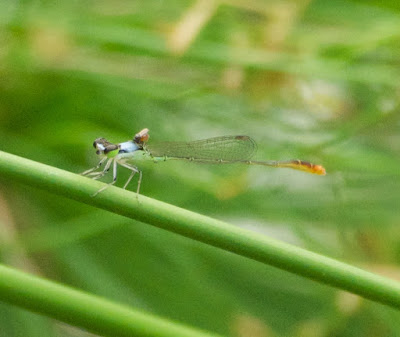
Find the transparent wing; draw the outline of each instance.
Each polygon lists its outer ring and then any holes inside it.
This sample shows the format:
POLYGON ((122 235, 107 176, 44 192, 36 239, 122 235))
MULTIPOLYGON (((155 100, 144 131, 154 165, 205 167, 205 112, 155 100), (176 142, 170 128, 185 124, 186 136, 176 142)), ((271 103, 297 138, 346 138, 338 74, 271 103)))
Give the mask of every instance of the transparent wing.
POLYGON ((250 159, 256 151, 257 147, 255 141, 251 138, 247 136, 224 136, 189 142, 167 142, 149 145, 146 146, 146 150, 154 157, 162 157, 177 158, 210 161, 216 161, 220 160, 225 161, 237 161, 250 159))

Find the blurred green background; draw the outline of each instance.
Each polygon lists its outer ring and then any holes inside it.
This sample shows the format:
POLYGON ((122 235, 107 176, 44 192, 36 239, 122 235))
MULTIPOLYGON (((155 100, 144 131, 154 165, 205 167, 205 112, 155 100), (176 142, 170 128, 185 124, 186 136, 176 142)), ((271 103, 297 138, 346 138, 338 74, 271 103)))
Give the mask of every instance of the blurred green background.
MULTIPOLYGON (((328 174, 323 177, 290 170, 278 170, 261 167, 213 166, 174 162, 145 164, 141 194, 244 227, 387 276, 400 279, 400 157, 400 5, 399 1, 257 0, 209 1, 156 0, 128 1, 21 1, 5 0, 0 2, 0 149, 79 174, 98 163, 91 143, 99 136, 114 142, 129 141, 138 130, 150 128, 151 141, 193 140, 221 135, 250 134, 258 143, 257 159, 301 159, 324 165, 328 174)), ((3 263, 187 324, 232 337, 313 337, 400 336, 400 314, 394 310, 229 253, 51 194, 3 179, 0 172, 0 258, 3 263)), ((0 336, 88 336, 85 331, 0 303, 0 336)), ((117 185, 122 186, 129 173, 121 168, 117 185)), ((136 179, 129 188, 135 190, 136 179)))

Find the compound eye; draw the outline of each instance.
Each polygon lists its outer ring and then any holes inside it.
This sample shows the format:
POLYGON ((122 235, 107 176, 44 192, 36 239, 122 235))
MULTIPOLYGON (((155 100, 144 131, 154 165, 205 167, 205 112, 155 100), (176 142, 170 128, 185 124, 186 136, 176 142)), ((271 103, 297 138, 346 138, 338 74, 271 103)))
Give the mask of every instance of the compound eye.
POLYGON ((103 138, 97 138, 93 143, 93 147, 96 148, 97 148, 98 143, 99 144, 101 144, 106 140, 103 138))
POLYGON ((108 146, 110 143, 104 138, 97 138, 93 143, 93 147, 97 149, 104 150, 106 146, 108 146))

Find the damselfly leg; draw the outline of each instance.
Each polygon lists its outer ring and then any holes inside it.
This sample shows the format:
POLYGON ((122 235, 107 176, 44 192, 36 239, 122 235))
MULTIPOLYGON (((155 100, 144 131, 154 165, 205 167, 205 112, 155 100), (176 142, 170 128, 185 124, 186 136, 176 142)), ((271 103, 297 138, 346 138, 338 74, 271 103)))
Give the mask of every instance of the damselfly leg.
POLYGON ((82 173, 83 174, 90 177, 95 180, 102 178, 110 169, 111 165, 113 166, 113 180, 105 186, 100 189, 92 195, 93 197, 100 193, 106 189, 110 186, 115 184, 117 179, 117 166, 118 164, 130 170, 131 173, 128 179, 122 188, 125 189, 127 187, 136 173, 139 173, 139 177, 137 189, 137 194, 139 194, 142 177, 142 172, 138 170, 135 166, 127 164, 128 163, 119 162, 117 158, 109 158, 103 170, 95 172, 93 172, 101 166, 101 164, 108 158, 103 158, 99 164, 95 167, 82 173))
POLYGON ((88 173, 87 176, 91 176, 92 178, 92 179, 96 180, 102 178, 109 170, 111 166, 113 159, 108 159, 108 160, 103 170, 102 171, 92 172, 88 173))
MULTIPOLYGON (((108 165, 109 167, 111 164, 112 161, 113 165, 113 178, 112 182, 109 183, 100 189, 95 193, 91 196, 93 197, 100 193, 110 186, 114 184, 116 184, 115 183, 117 179, 117 161, 114 159, 110 159, 106 166, 108 165), (110 162, 110 165, 109 164, 110 162)), ((99 179, 96 177, 92 179, 99 179)))
POLYGON ((79 174, 84 176, 88 175, 94 171, 95 171, 100 168, 103 163, 107 160, 107 157, 105 157, 100 160, 100 161, 96 166, 81 173, 79 174))
POLYGON ((118 163, 122 166, 131 170, 132 172, 127 181, 123 187, 123 189, 127 189, 126 188, 136 173, 139 173, 139 177, 138 182, 137 189, 136 193, 139 194, 142 177, 142 171, 138 170, 137 167, 124 163, 118 163))

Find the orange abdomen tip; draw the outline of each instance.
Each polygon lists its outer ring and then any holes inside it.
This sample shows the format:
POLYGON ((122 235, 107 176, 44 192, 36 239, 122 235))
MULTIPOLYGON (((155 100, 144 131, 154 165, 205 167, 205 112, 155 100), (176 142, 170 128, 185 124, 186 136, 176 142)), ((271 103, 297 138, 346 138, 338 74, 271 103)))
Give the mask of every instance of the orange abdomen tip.
POLYGON ((312 172, 313 173, 320 175, 326 175, 326 171, 324 167, 320 165, 313 165, 312 172))
POLYGON ((320 165, 316 165, 306 161, 296 160, 290 160, 292 161, 284 162, 280 162, 278 166, 279 167, 286 167, 314 174, 322 175, 326 175, 326 171, 324 167, 320 165))

